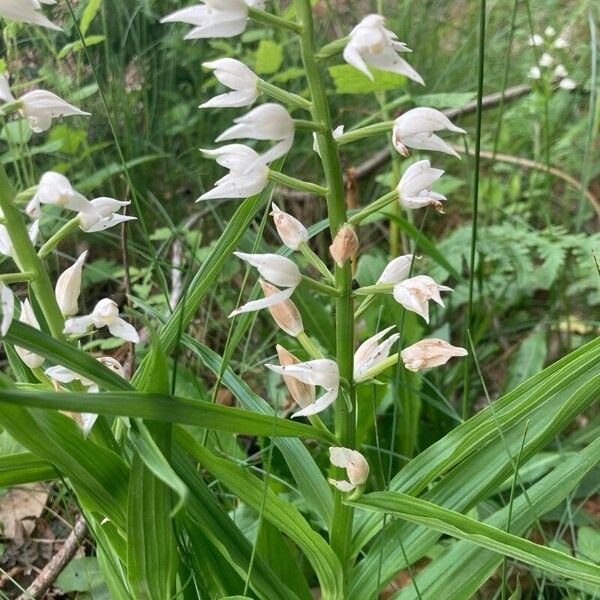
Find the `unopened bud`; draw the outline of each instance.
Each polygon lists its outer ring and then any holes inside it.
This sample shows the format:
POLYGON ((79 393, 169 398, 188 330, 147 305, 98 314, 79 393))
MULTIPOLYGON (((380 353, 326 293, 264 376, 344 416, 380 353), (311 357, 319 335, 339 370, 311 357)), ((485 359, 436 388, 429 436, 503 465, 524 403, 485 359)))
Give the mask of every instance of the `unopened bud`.
POLYGON ((74 264, 60 275, 56 283, 55 292, 56 299, 61 311, 64 316, 71 316, 78 313, 78 301, 81 289, 81 282, 83 265, 87 256, 87 251, 82 253, 74 264))
MULTIPOLYGON (((302 319, 300 314, 295 304, 289 299, 268 307, 271 314, 277 325, 286 333, 291 336, 296 337, 304 331, 302 319)), ((259 281, 266 299, 281 292, 277 287, 262 280, 259 281)))
MULTIPOLYGON (((284 382, 293 399, 301 408, 305 408, 315 402, 315 387, 300 381, 296 378, 288 375, 283 375, 284 382)), ((276 348, 278 355, 280 365, 285 367, 290 365, 299 364, 301 361, 283 347, 277 344, 276 348)))
POLYGON ((272 211, 270 214, 273 218, 274 223, 280 237, 285 246, 293 250, 297 250, 302 242, 307 242, 309 238, 307 229, 300 221, 289 214, 283 211, 274 203, 272 203, 272 211))
POLYGON ((338 266, 341 267, 345 264, 345 262, 358 252, 359 246, 359 242, 358 237, 354 229, 351 225, 345 224, 339 231, 329 249, 332 257, 338 266))

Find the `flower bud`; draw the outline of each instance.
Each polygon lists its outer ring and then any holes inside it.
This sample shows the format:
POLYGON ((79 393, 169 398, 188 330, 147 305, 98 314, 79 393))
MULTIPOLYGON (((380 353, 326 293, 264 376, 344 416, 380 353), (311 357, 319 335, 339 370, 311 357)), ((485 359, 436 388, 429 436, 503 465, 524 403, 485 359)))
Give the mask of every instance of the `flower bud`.
MULTIPOLYGON (((31 370, 39 367, 43 364, 45 359, 29 350, 21 347, 14 347, 17 353, 21 359, 31 370)), ((39 324, 28 299, 21 303, 21 312, 19 321, 31 326, 39 330, 40 329, 39 324)))
MULTIPOLYGON (((295 304, 289 298, 275 305, 267 307, 269 310, 278 327, 291 336, 296 337, 304 331, 302 319, 300 314, 295 304)), ((267 298, 281 292, 279 288, 260 279, 260 284, 264 294, 267 298)))
POLYGON ((81 289, 82 269, 87 256, 87 251, 82 253, 74 264, 60 275, 56 283, 55 292, 56 299, 61 311, 64 316, 71 316, 77 314, 78 310, 78 301, 81 289))
POLYGON ((346 261, 356 254, 359 248, 359 241, 356 233, 354 229, 351 225, 345 224, 339 231, 329 249, 331 256, 339 267, 343 267, 346 261))
POLYGON ((273 209, 270 214, 273 218, 274 223, 278 233, 284 245, 293 250, 298 250, 301 243, 307 242, 309 238, 307 229, 301 222, 289 214, 283 211, 274 203, 271 204, 273 209))
POLYGON ((465 356, 468 354, 467 350, 461 347, 456 347, 443 340, 434 338, 432 339, 424 339, 401 351, 401 356, 405 366, 407 369, 415 372, 427 368, 437 367, 446 364, 450 358, 465 356))
MULTIPOLYGON (((312 405, 315 401, 316 394, 315 387, 306 383, 302 382, 294 377, 287 375, 283 375, 284 382, 290 394, 295 402, 302 408, 312 405)), ((279 344, 276 348, 278 354, 280 365, 283 367, 300 363, 301 361, 279 344)))

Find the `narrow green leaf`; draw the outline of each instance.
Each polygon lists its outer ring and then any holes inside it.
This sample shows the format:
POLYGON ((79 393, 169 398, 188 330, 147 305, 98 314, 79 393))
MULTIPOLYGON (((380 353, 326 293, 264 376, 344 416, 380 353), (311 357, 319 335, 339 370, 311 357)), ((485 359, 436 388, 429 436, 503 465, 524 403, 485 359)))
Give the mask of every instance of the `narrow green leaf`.
POLYGON ((375 492, 362 497, 350 505, 370 511, 387 513, 407 521, 424 525, 442 533, 471 542, 479 546, 538 567, 551 574, 580 580, 600 585, 600 566, 578 559, 557 550, 540 545, 497 528, 470 518, 456 512, 399 492, 375 492))
POLYGON ((102 4, 102 0, 89 0, 82 14, 79 25, 81 36, 85 37, 91 23, 97 14, 102 4))
POLYGON ((49 463, 29 453, 21 453, 0 457, 0 487, 4 488, 16 485, 57 479, 59 475, 55 468, 49 463))

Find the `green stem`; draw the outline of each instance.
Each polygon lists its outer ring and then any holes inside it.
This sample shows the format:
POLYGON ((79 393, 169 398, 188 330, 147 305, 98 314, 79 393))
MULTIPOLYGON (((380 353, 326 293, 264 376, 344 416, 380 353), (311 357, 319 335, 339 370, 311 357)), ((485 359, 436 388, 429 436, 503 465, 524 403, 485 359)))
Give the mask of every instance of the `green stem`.
POLYGON ((375 294, 388 294, 393 292, 394 288, 394 284, 376 284, 374 285, 366 286, 359 288, 352 293, 356 296, 369 296, 375 294))
POLYGON ((72 234, 75 230, 79 228, 80 222, 79 217, 74 217, 59 229, 41 248, 38 253, 39 259, 42 259, 49 255, 58 245, 61 241, 72 234))
POLYGON ((306 242, 301 242, 298 248, 303 255, 309 263, 331 284, 335 285, 335 281, 334 277, 320 257, 314 253, 306 242))
POLYGON ((311 359, 320 359, 324 358, 323 354, 313 341, 309 338, 305 332, 301 332, 296 338, 308 354, 310 355, 311 359))
POLYGON ((349 36, 342 38, 330 43, 325 46, 319 51, 315 54, 316 59, 320 60, 324 60, 335 56, 343 51, 349 40, 349 36))
POLYGON ((257 88, 269 96, 279 101, 296 107, 305 110, 310 111, 312 107, 311 102, 296 94, 287 91, 263 80, 259 80, 257 88))
POLYGON ((354 319, 357 320, 371 305, 374 301, 376 297, 375 295, 371 295, 366 297, 355 312, 354 319))
POLYGON ((302 276, 302 283, 311 288, 319 292, 330 296, 337 297, 341 295, 338 289, 325 284, 306 276, 302 276))
POLYGON ((302 34, 302 27, 296 23, 287 19, 278 16, 255 8, 249 7, 248 12, 249 17, 258 22, 280 29, 291 31, 297 34, 302 34))
POLYGON ((297 179, 275 171, 269 171, 269 179, 273 181, 288 187, 320 196, 326 196, 327 192, 327 189, 319 185, 297 179))
POLYGON ((302 130, 320 133, 323 133, 327 131, 326 126, 321 123, 310 120, 298 119, 294 119, 295 130, 302 130))
POLYGON ((31 241, 23 218, 19 210, 13 203, 14 193, 4 167, 0 163, 0 206, 5 218, 5 225, 12 243, 13 251, 13 257, 20 270, 32 275, 30 286, 42 311, 51 334, 55 338, 60 340, 64 339, 63 332, 64 320, 56 300, 53 287, 41 261, 38 257, 31 241))
POLYGON ((17 283, 30 282, 34 280, 36 275, 34 271, 25 271, 18 273, 0 274, 0 282, 7 284, 17 283))
POLYGON ((351 143, 371 136, 389 133, 393 126, 394 121, 384 121, 382 122, 352 130, 344 134, 337 139, 337 143, 340 145, 351 143))
MULTIPOLYGON (((326 198, 327 202, 330 232, 333 239, 346 220, 346 208, 342 166, 337 145, 332 134, 331 117, 327 98, 324 78, 316 61, 317 50, 314 35, 311 4, 310 0, 295 0, 296 14, 303 27, 303 32, 300 37, 301 53, 313 104, 312 116, 314 121, 325 125, 326 131, 316 134, 328 190, 326 198)), ((349 260, 343 267, 335 266, 335 276, 336 286, 340 294, 336 301, 336 359, 341 377, 350 382, 348 393, 350 407, 349 409, 341 391, 335 403, 335 433, 343 446, 354 449, 356 445, 355 411, 356 395, 352 382, 353 372, 354 330, 351 265, 349 260)), ((343 503, 343 494, 335 488, 334 493, 334 509, 330 533, 330 542, 346 573, 349 567, 350 542, 352 534, 353 508, 343 503)), ((343 473, 338 471, 339 477, 343 477, 343 473)))
POLYGON ((36 185, 16 194, 14 198, 14 204, 22 204, 28 202, 36 194, 38 190, 38 186, 36 185))
POLYGON ((358 225, 368 217, 373 214, 385 208, 393 202, 398 199, 398 191, 394 189, 370 204, 349 219, 348 223, 352 225, 358 225))

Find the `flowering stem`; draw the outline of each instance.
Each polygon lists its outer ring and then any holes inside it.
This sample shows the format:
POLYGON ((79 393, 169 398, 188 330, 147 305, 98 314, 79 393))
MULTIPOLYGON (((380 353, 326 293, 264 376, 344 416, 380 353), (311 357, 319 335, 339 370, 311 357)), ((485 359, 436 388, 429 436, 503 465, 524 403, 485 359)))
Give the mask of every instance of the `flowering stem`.
POLYGON ((349 224, 354 225, 358 225, 368 217, 373 214, 381 210, 399 198, 398 191, 395 189, 376 200, 364 208, 358 213, 351 217, 348 221, 349 224))
POLYGON ((53 287, 41 261, 37 255, 20 212, 13 202, 13 190, 4 168, 0 163, 0 208, 4 215, 7 230, 12 243, 14 260, 21 271, 31 275, 30 286, 33 292, 47 323, 50 333, 57 339, 63 339, 63 332, 64 320, 56 300, 53 287))
POLYGON ((302 34, 302 27, 296 23, 287 19, 278 16, 249 6, 248 13, 249 17, 258 22, 280 29, 291 31, 297 34, 302 34))
POLYGON ((341 295, 338 289, 325 284, 303 275, 302 279, 302 283, 315 290, 319 292, 330 296, 337 297, 341 295))
POLYGON ((310 355, 311 359, 320 359, 324 358, 323 354, 313 341, 307 336, 305 332, 301 332, 297 337, 298 342, 300 343, 306 352, 310 355))
POLYGON ((298 248, 303 255, 306 259, 314 268, 318 270, 321 275, 330 283, 335 285, 335 279, 334 277, 325 264, 318 255, 314 253, 306 242, 301 242, 298 248))
POLYGON ((61 241, 72 234, 80 225, 79 217, 74 217, 59 229, 41 248, 38 253, 38 257, 42 259, 49 255, 58 245, 61 241))
POLYGON ((319 185, 297 179, 275 171, 269 171, 269 178, 270 180, 291 188, 303 191, 320 196, 327 196, 327 189, 319 185))
POLYGON ((311 102, 296 94, 287 91, 279 87, 260 79, 258 83, 258 89, 273 98, 282 102, 310 112, 312 106, 311 102))
POLYGON ((327 131, 326 126, 319 122, 311 121, 313 120, 294 119, 295 130, 305 130, 319 133, 323 133, 327 131))
POLYGON ((385 293, 389 293, 393 292, 394 284, 375 284, 377 285, 366 286, 359 288, 352 293, 356 296, 368 296, 374 294, 385 293))
MULTIPOLYGON (((312 117, 314 121, 323 124, 326 130, 316 134, 327 184, 327 202, 330 231, 333 239, 346 221, 346 206, 342 167, 337 145, 333 137, 330 113, 323 76, 316 61, 317 51, 314 36, 311 4, 310 0, 295 0, 296 14, 303 26, 303 31, 300 37, 301 53, 313 104, 312 117)), ((340 295, 336 300, 335 314, 336 322, 336 359, 341 377, 351 383, 347 391, 350 407, 345 403, 342 391, 335 403, 335 433, 343 447, 354 448, 356 444, 356 432, 354 408, 356 398, 353 382, 354 321, 353 317, 354 307, 352 295, 352 274, 350 260, 343 267, 335 266, 335 282, 340 295)), ((330 531, 330 542, 345 571, 348 567, 352 532, 353 508, 343 503, 343 494, 335 488, 334 493, 334 509, 330 531)))
POLYGON ((7 284, 17 283, 30 282, 34 280, 36 276, 35 272, 31 271, 22 271, 24 272, 4 274, 0 275, 0 282, 7 284))
POLYGON ((364 138, 376 135, 389 133, 393 126, 394 121, 385 121, 349 131, 341 136, 336 140, 339 145, 355 142, 364 138))
POLYGON ((316 55, 317 60, 323 60, 334 57, 338 54, 343 51, 349 40, 349 36, 346 36, 328 44, 321 49, 316 55))

